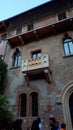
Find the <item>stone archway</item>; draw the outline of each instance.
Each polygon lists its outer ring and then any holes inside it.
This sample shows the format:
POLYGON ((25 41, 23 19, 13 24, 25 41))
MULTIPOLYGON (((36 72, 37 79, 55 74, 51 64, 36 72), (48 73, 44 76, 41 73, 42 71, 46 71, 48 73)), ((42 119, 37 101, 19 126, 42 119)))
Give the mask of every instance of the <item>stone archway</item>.
POLYGON ((69 104, 71 117, 72 125, 73 128, 73 93, 72 93, 69 99, 69 104))
POLYGON ((64 117, 64 121, 66 124, 66 130, 73 130, 72 125, 71 116, 69 102, 70 96, 72 95, 73 91, 73 81, 71 82, 65 86, 61 93, 59 100, 60 103, 62 103, 63 111, 64 117))

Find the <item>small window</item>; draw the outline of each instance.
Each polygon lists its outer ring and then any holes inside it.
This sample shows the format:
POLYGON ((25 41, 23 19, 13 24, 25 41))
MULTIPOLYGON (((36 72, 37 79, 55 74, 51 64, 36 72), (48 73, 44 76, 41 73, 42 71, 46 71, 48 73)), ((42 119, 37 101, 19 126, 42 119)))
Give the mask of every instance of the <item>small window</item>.
POLYGON ((22 27, 20 27, 16 29, 16 34, 21 34, 22 32, 22 27))
POLYGON ((37 51, 32 52, 32 58, 42 57, 41 56, 41 50, 37 50, 37 51))
POLYGON ((20 61, 21 57, 19 49, 16 49, 16 50, 13 56, 13 67, 17 67, 20 66, 20 61))
POLYGON ((33 23, 29 24, 27 26, 27 31, 33 30, 33 23))
POLYGON ((66 19, 66 13, 64 12, 62 12, 58 14, 58 19, 59 21, 65 19, 66 19))
POLYGON ((63 41, 64 49, 64 53, 66 56, 73 55, 73 42, 71 38, 67 38, 63 41))

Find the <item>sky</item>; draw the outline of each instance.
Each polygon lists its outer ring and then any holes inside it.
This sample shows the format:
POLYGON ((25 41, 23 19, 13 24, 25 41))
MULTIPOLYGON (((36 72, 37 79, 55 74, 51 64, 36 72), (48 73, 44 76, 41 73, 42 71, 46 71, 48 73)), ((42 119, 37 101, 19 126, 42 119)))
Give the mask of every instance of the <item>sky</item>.
POLYGON ((51 0, 0 0, 0 21, 4 20, 19 14, 33 8, 38 6, 51 0))

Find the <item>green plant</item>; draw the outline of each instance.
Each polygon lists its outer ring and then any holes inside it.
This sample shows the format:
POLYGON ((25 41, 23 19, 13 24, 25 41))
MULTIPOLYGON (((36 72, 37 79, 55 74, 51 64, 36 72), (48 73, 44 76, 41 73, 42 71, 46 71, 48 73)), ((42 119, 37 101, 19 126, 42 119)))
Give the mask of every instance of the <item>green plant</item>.
POLYGON ((9 103, 8 99, 5 95, 1 94, 0 95, 0 119, 4 119, 5 118, 9 120, 11 119, 13 115, 12 116, 12 111, 9 110, 9 103))
POLYGON ((3 93, 4 91, 4 83, 6 78, 7 70, 7 66, 4 61, 0 58, 0 93, 3 93))

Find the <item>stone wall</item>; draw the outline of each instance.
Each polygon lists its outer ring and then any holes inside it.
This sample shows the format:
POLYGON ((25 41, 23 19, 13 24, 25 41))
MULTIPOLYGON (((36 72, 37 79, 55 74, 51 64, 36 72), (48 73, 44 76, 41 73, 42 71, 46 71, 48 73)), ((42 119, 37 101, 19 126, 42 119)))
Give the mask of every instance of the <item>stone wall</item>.
MULTIPOLYGON (((14 51, 15 53, 16 48, 9 50, 11 49, 7 49, 11 52, 9 53, 5 53, 7 54, 6 56, 8 59, 8 77, 6 90, 6 94, 8 97, 10 102, 11 108, 12 109, 15 116, 13 117, 16 118, 20 118, 17 113, 18 109, 18 106, 17 99, 20 92, 28 90, 29 91, 38 89, 39 91, 39 116, 41 117, 43 125, 44 128, 48 129, 49 125, 49 117, 51 116, 55 116, 57 120, 61 121, 60 122, 64 121, 62 103, 57 102, 59 99, 62 91, 69 82, 73 81, 73 57, 65 57, 64 55, 63 44, 63 40, 64 34, 65 33, 53 36, 49 37, 51 38, 46 38, 42 40, 36 41, 26 45, 18 47, 21 53, 21 63, 22 65, 22 60, 31 58, 31 52, 36 50, 41 49, 42 54, 48 54, 50 59, 50 67, 52 71, 52 82, 48 84, 45 80, 46 79, 42 80, 32 81, 30 83, 30 90, 26 84, 24 76, 22 72, 21 71, 21 66, 18 68, 12 68, 12 58, 14 51)), ((23 118, 23 128, 27 123, 27 118, 23 118)), ((70 30, 70 32, 67 32, 69 36, 73 38, 73 34, 70 30)), ((31 124, 33 120, 33 118, 29 117, 29 123, 31 124)))

